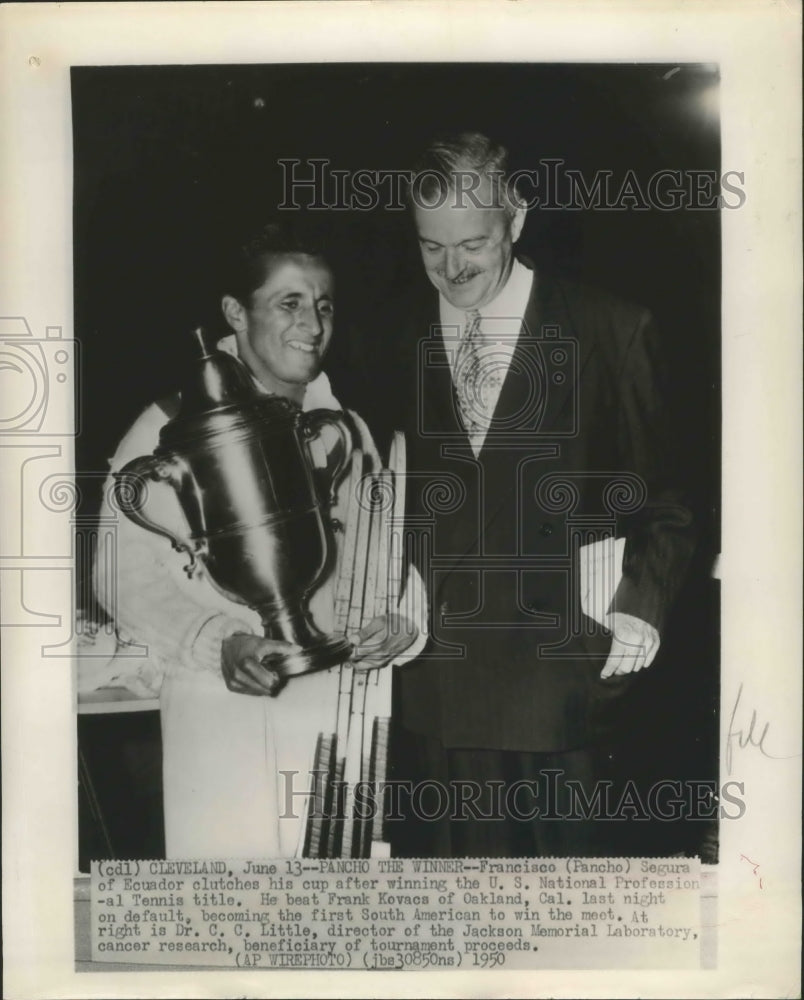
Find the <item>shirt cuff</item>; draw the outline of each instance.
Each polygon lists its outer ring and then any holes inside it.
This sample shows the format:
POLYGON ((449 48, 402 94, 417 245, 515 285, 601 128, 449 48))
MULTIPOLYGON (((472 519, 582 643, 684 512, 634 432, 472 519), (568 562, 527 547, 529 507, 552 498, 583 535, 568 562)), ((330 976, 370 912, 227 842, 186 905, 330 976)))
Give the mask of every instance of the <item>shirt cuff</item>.
POLYGON ((630 627, 641 634, 646 641, 657 645, 660 641, 660 634, 656 628, 650 623, 645 621, 639 617, 621 612, 614 611, 606 615, 606 626, 613 634, 616 630, 618 624, 622 624, 626 628, 630 627))
POLYGON ((216 614, 205 620, 195 632, 190 634, 183 645, 181 657, 182 665, 188 669, 210 673, 216 676, 221 676, 221 648, 224 640, 236 633, 254 634, 253 629, 246 622, 221 614, 216 614))
POLYGON ((397 610, 399 614, 410 620, 417 627, 418 635, 408 648, 392 661, 394 666, 402 666, 417 658, 423 650, 426 644, 428 636, 427 627, 427 599, 423 582, 416 568, 411 565, 408 570, 408 575, 404 590, 400 598, 397 610))

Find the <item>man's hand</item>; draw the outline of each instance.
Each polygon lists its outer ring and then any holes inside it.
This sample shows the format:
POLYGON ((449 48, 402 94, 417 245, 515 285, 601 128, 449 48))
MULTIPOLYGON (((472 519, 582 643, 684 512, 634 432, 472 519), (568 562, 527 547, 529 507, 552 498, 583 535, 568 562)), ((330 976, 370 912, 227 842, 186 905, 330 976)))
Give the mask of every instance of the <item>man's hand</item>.
POLYGON ((369 669, 385 666, 408 649, 418 636, 418 629, 409 619, 401 615, 395 613, 376 617, 358 633, 358 641, 352 656, 352 661, 358 669, 369 669))
POLYGON ((613 634, 612 645, 607 661, 601 673, 602 678, 635 672, 651 665, 659 648, 660 640, 657 630, 649 624, 631 615, 620 613, 613 613, 608 616, 609 626, 613 634))
POLYGON ((223 640, 221 651, 221 665, 223 677, 229 690, 235 693, 263 696, 276 696, 284 685, 284 680, 277 670, 271 669, 270 665, 262 662, 264 658, 279 654, 297 651, 299 647, 283 641, 270 639, 250 634, 237 633, 223 640))

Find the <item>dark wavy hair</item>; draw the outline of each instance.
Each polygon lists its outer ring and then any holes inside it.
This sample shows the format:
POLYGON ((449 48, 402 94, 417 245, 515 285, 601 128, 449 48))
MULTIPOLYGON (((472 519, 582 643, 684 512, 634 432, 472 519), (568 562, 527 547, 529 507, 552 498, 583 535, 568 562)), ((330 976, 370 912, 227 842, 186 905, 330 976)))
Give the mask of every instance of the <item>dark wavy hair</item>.
POLYGON ((224 264, 220 290, 220 295, 229 294, 245 305, 249 304, 252 294, 265 282, 271 267, 277 259, 292 256, 303 256, 315 258, 326 263, 325 250, 321 239, 301 227, 284 220, 267 222, 258 230, 247 235, 241 240, 235 240, 224 264))

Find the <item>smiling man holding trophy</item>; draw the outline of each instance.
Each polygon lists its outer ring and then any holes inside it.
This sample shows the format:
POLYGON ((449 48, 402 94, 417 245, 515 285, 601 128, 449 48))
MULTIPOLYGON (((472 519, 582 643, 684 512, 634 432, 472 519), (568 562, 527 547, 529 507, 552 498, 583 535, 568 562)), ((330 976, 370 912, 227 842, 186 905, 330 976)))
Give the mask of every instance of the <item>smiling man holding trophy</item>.
MULTIPOLYGON (((195 331, 195 360, 180 395, 147 408, 122 440, 112 461, 105 503, 118 506, 127 516, 119 520, 116 561, 101 547, 96 564, 96 588, 123 641, 144 644, 160 678, 166 853, 168 857, 269 857, 371 853, 371 833, 350 823, 350 800, 316 784, 313 796, 310 774, 358 780, 384 778, 384 718, 390 714, 389 664, 415 652, 418 627, 398 612, 401 558, 392 531, 401 519, 399 479, 404 472, 404 443, 397 438, 384 471, 367 427, 357 415, 342 412, 321 366, 333 333, 333 276, 319 249, 274 223, 239 249, 224 282, 221 309, 231 333, 215 345, 203 330, 195 331), (338 824, 317 813, 310 805, 342 810, 338 824)), ((404 590, 408 603, 420 600, 421 581, 410 576, 404 590)))

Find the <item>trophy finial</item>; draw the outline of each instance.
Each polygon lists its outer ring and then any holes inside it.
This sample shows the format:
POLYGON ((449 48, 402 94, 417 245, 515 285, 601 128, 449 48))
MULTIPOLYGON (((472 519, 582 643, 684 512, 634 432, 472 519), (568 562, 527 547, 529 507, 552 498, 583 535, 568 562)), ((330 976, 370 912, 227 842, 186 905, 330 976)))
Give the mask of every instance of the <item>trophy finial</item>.
POLYGON ((258 394, 246 367, 236 358, 217 349, 217 338, 204 327, 199 326, 192 330, 192 346, 194 361, 188 372, 188 377, 182 389, 182 416, 195 415, 233 404, 245 404, 257 398, 258 394))
POLYGON ((199 357, 203 358, 209 356, 215 348, 215 345, 209 342, 209 335, 204 327, 198 326, 192 332, 193 346, 199 357))

